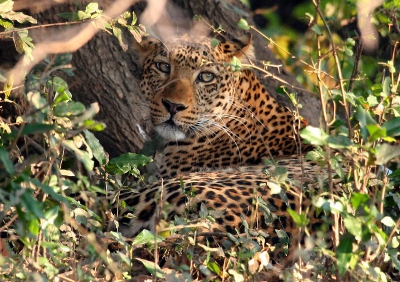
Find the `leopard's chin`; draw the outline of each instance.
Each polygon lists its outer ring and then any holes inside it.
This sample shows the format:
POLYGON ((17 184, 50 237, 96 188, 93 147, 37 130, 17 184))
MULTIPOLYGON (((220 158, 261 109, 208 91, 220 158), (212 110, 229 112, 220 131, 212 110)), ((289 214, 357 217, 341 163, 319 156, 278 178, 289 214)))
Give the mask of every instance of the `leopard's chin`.
POLYGON ((165 122, 163 123, 155 126, 155 129, 157 133, 161 136, 167 141, 177 141, 184 140, 187 138, 187 134, 182 130, 182 128, 173 123, 169 122, 165 122))

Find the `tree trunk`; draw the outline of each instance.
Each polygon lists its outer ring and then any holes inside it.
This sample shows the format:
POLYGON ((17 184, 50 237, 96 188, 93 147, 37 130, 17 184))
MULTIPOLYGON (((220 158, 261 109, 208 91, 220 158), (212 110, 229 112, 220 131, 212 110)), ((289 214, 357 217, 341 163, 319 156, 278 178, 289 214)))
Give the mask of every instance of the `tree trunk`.
MULTIPOLYGON (((144 142, 151 139, 152 133, 152 127, 149 117, 149 112, 140 90, 140 66, 134 52, 124 52, 115 38, 104 32, 100 32, 78 51, 74 53, 73 62, 75 76, 68 79, 71 91, 76 99, 86 104, 98 102, 100 106, 100 112, 96 119, 105 122, 108 128, 96 135, 111 157, 127 152, 136 152, 143 147, 144 142)), ((174 0, 165 7, 162 15, 157 24, 150 28, 162 38, 182 33, 204 31, 206 23, 193 21, 194 15, 200 15, 207 22, 215 27, 221 26, 229 37, 237 37, 246 32, 237 27, 237 22, 243 17, 251 26, 253 23, 249 11, 238 0, 228 1, 200 0, 193 1, 181 0, 174 0)), ((308 105, 307 110, 301 113, 311 124, 318 124, 319 102, 307 93, 297 91, 300 102, 304 105, 308 105), (309 111, 310 107, 314 108, 314 111, 309 111)), ((258 60, 269 61, 275 65, 281 64, 267 47, 267 42, 259 35, 253 32, 255 52, 258 60)), ((291 105, 283 95, 276 96, 276 88, 283 83, 271 77, 266 77, 263 81, 270 93, 286 106, 291 105)), ((281 67, 280 74, 274 67, 267 70, 292 85, 301 87, 290 74, 281 67)), ((131 8, 139 18, 145 9, 147 3, 139 2, 131 8)), ((149 19, 145 16, 140 20, 148 24, 149 19)), ((206 32, 212 35, 212 30, 208 28, 206 32)))

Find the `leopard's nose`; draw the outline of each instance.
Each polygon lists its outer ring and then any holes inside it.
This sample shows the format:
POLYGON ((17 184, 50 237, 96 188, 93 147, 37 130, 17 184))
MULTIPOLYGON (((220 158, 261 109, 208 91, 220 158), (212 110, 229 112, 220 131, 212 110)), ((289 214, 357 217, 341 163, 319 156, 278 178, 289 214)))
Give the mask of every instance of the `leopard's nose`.
POLYGON ((162 99, 162 103, 167 111, 171 114, 171 116, 175 115, 178 112, 180 112, 188 108, 188 107, 182 104, 178 104, 170 101, 166 99, 162 99))

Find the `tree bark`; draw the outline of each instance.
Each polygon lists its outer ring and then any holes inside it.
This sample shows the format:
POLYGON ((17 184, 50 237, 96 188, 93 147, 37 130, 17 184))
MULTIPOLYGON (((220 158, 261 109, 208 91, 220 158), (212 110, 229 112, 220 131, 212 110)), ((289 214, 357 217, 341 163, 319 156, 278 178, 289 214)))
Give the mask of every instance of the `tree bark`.
MULTIPOLYGON (((127 152, 138 152, 143 146, 144 142, 151 139, 152 133, 152 127, 149 117, 149 112, 140 90, 140 65, 134 51, 124 52, 115 38, 104 32, 100 32, 85 45, 74 54, 72 63, 75 68, 75 76, 67 80, 75 99, 87 104, 98 102, 100 106, 100 112, 96 119, 105 123, 107 127, 104 131, 96 134, 102 144, 111 157, 127 152)), ((253 25, 250 12, 237 0, 228 1, 200 0, 193 1, 183 0, 174 0, 168 3, 157 23, 153 26, 146 26, 163 38, 181 33, 205 31, 212 35, 212 30, 203 22, 199 23, 192 20, 195 15, 200 15, 207 22, 215 27, 221 26, 231 38, 239 36, 246 32, 237 27, 237 23, 242 17, 251 25, 253 25)), ((301 104, 307 105, 307 111, 299 112, 312 124, 318 124, 318 117, 320 106, 317 100, 304 92, 296 91, 301 104), (310 107, 316 110, 310 112, 310 107)), ((258 60, 268 61, 276 65, 281 64, 267 47, 267 41, 253 31, 253 37, 256 54, 258 60)), ((270 93, 284 105, 291 107, 287 99, 281 95, 276 96, 276 88, 283 84, 272 77, 265 77, 263 81, 270 93)), ((267 69, 276 76, 297 87, 301 87, 289 73, 282 67, 279 72, 274 68, 267 69)), ((146 3, 140 2, 131 7, 139 19, 146 7, 146 3)), ((142 22, 147 22, 147 18, 143 17, 142 22)))

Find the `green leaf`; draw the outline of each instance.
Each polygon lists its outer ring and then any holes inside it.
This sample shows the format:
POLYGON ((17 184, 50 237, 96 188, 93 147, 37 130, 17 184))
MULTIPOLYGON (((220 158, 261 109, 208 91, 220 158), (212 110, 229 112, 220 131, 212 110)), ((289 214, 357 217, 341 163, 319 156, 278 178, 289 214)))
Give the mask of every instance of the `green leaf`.
POLYGON ((70 12, 65 12, 61 13, 58 13, 58 16, 65 19, 72 20, 73 20, 75 14, 70 12))
POLYGON ((53 107, 57 105, 62 102, 67 102, 72 100, 72 95, 68 90, 62 89, 58 89, 55 96, 53 104, 53 107))
POLYGON ((77 11, 74 15, 74 21, 77 21, 86 19, 90 18, 91 15, 87 13, 86 13, 83 11, 77 11))
POLYGON ((67 203, 67 199, 63 196, 55 192, 53 188, 49 186, 42 183, 42 182, 35 178, 30 178, 30 177, 23 174, 22 177, 26 182, 31 183, 35 186, 39 188, 45 193, 49 195, 51 197, 58 202, 60 202, 67 203))
POLYGON ((98 9, 98 3, 90 3, 86 6, 85 13, 90 14, 91 14, 97 11, 98 9))
POLYGON ((352 55, 353 57, 353 50, 350 48, 346 46, 344 47, 344 51, 346 55, 351 57, 352 55))
MULTIPOLYGON (((64 53, 57 55, 57 56, 52 64, 52 66, 63 66, 66 68, 61 68, 60 70, 70 69, 70 67, 66 66, 64 66, 72 61, 73 55, 70 53, 64 53)), ((54 77, 54 79, 56 78, 58 79, 62 79, 59 77, 54 77)), ((49 63, 51 63, 50 61, 49 63)), ((67 89, 67 86, 66 87, 67 89)))
POLYGON ((382 92, 379 94, 384 97, 389 97, 390 93, 390 88, 391 80, 389 76, 387 76, 384 81, 382 86, 383 88, 382 87, 382 92))
POLYGON ((13 88, 14 76, 15 75, 11 74, 8 79, 4 84, 3 91, 4 89, 5 99, 8 99, 11 94, 12 88, 13 88))
POLYGON ((134 173, 138 172, 136 167, 140 167, 145 165, 152 161, 153 160, 149 157, 143 155, 131 153, 127 153, 119 156, 110 160, 106 167, 106 169, 109 173, 114 174, 123 174, 129 172, 134 173))
POLYGON ((45 229, 48 224, 56 225, 56 222, 59 217, 60 213, 60 206, 58 205, 56 205, 45 211, 44 216, 46 220, 46 221, 42 226, 43 229, 45 229))
POLYGON ((287 168, 283 167, 276 167, 273 173, 273 175, 278 182, 280 183, 284 183, 288 176, 288 172, 287 168))
POLYGON ((381 94, 383 87, 382 89, 382 84, 375 84, 371 86, 371 89, 374 95, 376 96, 380 96, 380 92, 381 94))
POLYGON ((151 232, 145 229, 142 231, 133 239, 132 244, 132 245, 136 246, 137 245, 149 244, 154 245, 156 239, 157 239, 157 243, 159 243, 163 241, 162 237, 157 236, 157 237, 151 232))
POLYGON ((376 96, 369 95, 367 98, 367 102, 370 107, 378 105, 379 103, 376 96))
POLYGON ((240 19, 238 23, 238 27, 245 30, 249 30, 250 28, 250 26, 248 24, 246 20, 242 19, 240 19))
POLYGON ((337 263, 340 277, 344 275, 348 269, 352 255, 352 244, 354 240, 354 238, 351 234, 347 233, 340 238, 340 243, 336 250, 337 254, 337 263))
POLYGON ((385 138, 387 136, 386 133, 386 129, 381 127, 377 124, 368 124, 370 125, 366 125, 366 127, 370 136, 369 139, 370 142, 373 142, 381 138, 385 138))
POLYGON ((87 128, 92 131, 101 131, 105 129, 106 127, 106 125, 104 123, 95 121, 95 120, 90 119, 83 121, 83 125, 87 128))
POLYGON ((80 203, 74 199, 70 197, 66 197, 68 201, 77 207, 79 207, 83 209, 84 210, 89 213, 89 215, 97 221, 102 221, 102 218, 101 218, 91 210, 89 209, 84 205, 80 203))
POLYGON ((98 139, 96 138, 94 134, 87 130, 84 130, 84 133, 86 140, 92 151, 93 155, 100 164, 102 166, 104 166, 105 165, 107 161, 107 157, 103 147, 100 143, 98 139))
POLYGON ((21 196, 21 204, 25 207, 25 211, 24 212, 32 214, 38 218, 44 218, 43 207, 42 203, 35 198, 34 198, 32 194, 32 190, 28 189, 26 189, 24 193, 21 196))
POLYGON ((219 45, 220 43, 220 41, 218 39, 214 38, 213 38, 211 42, 211 46, 213 49, 219 45))
POLYGON ((391 145, 384 143, 382 144, 377 145, 376 149, 376 153, 375 155, 376 159, 375 164, 382 165, 384 165, 394 158, 400 156, 400 147, 391 145))
POLYGON ((394 227, 396 223, 391 217, 387 216, 383 217, 385 218, 382 218, 381 222, 385 225, 389 227, 394 227))
POLYGON ((292 218, 293 220, 299 228, 305 227, 309 224, 310 220, 307 218, 306 214, 300 214, 293 210, 289 208, 287 210, 289 214, 292 218))
POLYGON ((30 134, 34 134, 45 133, 50 131, 56 129, 56 126, 53 124, 42 124, 38 123, 36 124, 24 124, 24 125, 21 132, 21 130, 13 130, 11 134, 10 133, 10 137, 15 137, 19 134, 21 136, 22 136, 30 134))
POLYGON ((347 229, 350 233, 356 237, 356 239, 361 239, 362 233, 362 223, 352 216, 346 216, 348 217, 344 218, 344 223, 347 229))
POLYGON ((361 193, 357 192, 354 192, 351 197, 351 203, 355 210, 357 210, 360 205, 366 204, 369 199, 370 199, 368 195, 366 194, 361 193))
POLYGON ((59 77, 55 77, 53 78, 47 82, 47 84, 48 86, 53 88, 56 91, 60 90, 58 89, 65 90, 63 89, 68 89, 68 85, 66 81, 59 77))
POLYGON ((352 38, 347 38, 346 40, 346 44, 351 46, 355 46, 355 40, 352 38))
POLYGON ((302 130, 301 129, 300 135, 303 139, 309 143, 309 144, 322 146, 325 145, 329 135, 325 133, 322 129, 311 126, 307 126, 307 127, 302 130))
POLYGON ((369 134, 367 127, 367 125, 376 125, 377 123, 372 117, 370 113, 366 110, 364 109, 360 106, 359 105, 356 111, 355 116, 359 123, 360 124, 361 134, 364 140, 365 141, 366 141, 369 134))
POLYGON ((220 268, 217 263, 213 262, 214 261, 209 261, 207 264, 207 266, 210 270, 218 275, 220 275, 221 270, 220 269, 220 268))
POLYGON ((120 45, 124 52, 125 51, 129 48, 128 47, 123 41, 122 35, 122 31, 121 29, 114 26, 112 28, 113 34, 118 40, 120 45))
POLYGON ((349 147, 353 144, 349 138, 345 136, 341 135, 335 136, 331 136, 330 134, 326 140, 329 147, 336 149, 348 148, 349 147))
POLYGON ((145 267, 147 271, 156 277, 160 279, 162 279, 166 276, 165 275, 159 267, 158 265, 151 261, 146 260, 137 258, 135 257, 134 259, 139 261, 142 262, 145 267))
POLYGON ((134 26, 137 22, 137 17, 134 11, 132 13, 132 21, 131 26, 134 26))
POLYGON ((73 140, 63 140, 62 143, 63 147, 74 152, 78 160, 81 161, 87 171, 92 171, 94 166, 94 162, 91 158, 91 157, 87 151, 84 151, 77 148, 73 140))
POLYGON ((242 67, 241 65, 241 61, 235 56, 234 56, 231 61, 230 64, 234 72, 239 71, 240 71, 242 67))
POLYGON ((31 234, 32 234, 36 236, 39 234, 40 226, 40 221, 36 218, 30 218, 29 222, 28 220, 27 228, 31 234))
POLYGON ((54 115, 60 117, 75 116, 81 114, 85 111, 85 107, 82 103, 78 102, 71 101, 69 102, 62 102, 58 104, 54 107, 54 115))
POLYGON ((3 164, 7 172, 11 175, 13 175, 15 172, 13 164, 10 159, 9 157, 9 153, 4 148, 0 147, 0 160, 3 164))
POLYGON ((313 24, 311 28, 311 30, 315 32, 319 37, 320 35, 321 37, 322 33, 318 25, 317 24, 313 24))
POLYGON ((386 129, 386 135, 391 137, 400 136, 400 117, 395 117, 388 121, 383 123, 382 126, 382 127, 386 129))
POLYGON ((6 29, 10 29, 13 28, 13 25, 10 21, 4 20, 1 18, 0 19, 0 26, 3 26, 5 30, 6 29))

